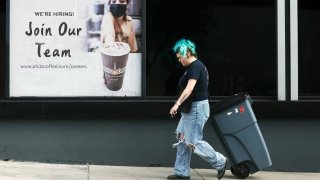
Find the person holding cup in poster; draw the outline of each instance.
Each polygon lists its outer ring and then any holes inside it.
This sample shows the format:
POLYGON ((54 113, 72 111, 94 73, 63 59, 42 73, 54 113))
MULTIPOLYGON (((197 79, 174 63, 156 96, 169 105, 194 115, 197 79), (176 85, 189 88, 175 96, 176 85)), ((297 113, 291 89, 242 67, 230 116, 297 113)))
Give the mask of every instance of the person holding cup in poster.
POLYGON ((130 52, 135 52, 139 49, 137 49, 137 44, 136 40, 134 27, 132 21, 132 17, 127 15, 126 14, 127 9, 129 2, 129 0, 107 0, 106 3, 109 6, 110 12, 106 13, 103 17, 103 19, 101 25, 101 36, 100 36, 102 44, 108 45, 114 42, 122 42, 127 43, 130 47, 130 52))
POLYGON ((122 87, 124 76, 126 69, 127 62, 130 52, 132 53, 137 51, 137 44, 136 40, 135 33, 132 21, 132 17, 126 15, 126 11, 130 0, 107 0, 110 10, 110 12, 106 13, 103 17, 101 25, 101 40, 102 46, 100 47, 100 51, 102 56, 104 76, 105 83, 108 89, 112 91, 119 91, 122 87))

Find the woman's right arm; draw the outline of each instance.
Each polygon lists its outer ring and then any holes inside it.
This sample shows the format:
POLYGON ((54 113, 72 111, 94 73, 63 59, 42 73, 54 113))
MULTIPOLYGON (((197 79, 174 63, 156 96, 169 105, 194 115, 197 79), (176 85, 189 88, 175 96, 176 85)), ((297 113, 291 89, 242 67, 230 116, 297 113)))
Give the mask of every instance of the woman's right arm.
POLYGON ((175 116, 179 107, 184 101, 185 100, 190 96, 194 88, 197 81, 196 79, 190 79, 189 78, 188 83, 186 87, 183 91, 179 98, 178 99, 175 103, 173 107, 171 108, 169 113, 172 117, 175 116))

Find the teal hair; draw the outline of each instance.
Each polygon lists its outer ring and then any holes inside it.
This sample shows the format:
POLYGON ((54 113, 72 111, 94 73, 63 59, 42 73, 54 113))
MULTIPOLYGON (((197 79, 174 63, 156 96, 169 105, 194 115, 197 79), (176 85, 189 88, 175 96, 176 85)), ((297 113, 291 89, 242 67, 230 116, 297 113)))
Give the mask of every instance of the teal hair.
POLYGON ((173 50, 175 54, 179 53, 181 56, 186 57, 187 53, 188 50, 192 55, 197 56, 196 53, 196 45, 192 42, 190 40, 184 39, 180 39, 180 40, 176 42, 173 48, 173 50))

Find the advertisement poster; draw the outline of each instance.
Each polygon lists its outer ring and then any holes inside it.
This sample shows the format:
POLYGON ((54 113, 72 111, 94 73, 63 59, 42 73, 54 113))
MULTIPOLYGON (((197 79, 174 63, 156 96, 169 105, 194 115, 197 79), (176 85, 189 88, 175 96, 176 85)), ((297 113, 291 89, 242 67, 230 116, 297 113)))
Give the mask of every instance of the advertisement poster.
POLYGON ((9 85, 10 97, 85 97, 89 96, 108 97, 141 96, 142 63, 141 46, 141 23, 142 9, 141 0, 122 1, 118 0, 53 0, 10 0, 10 51, 9 60, 10 68, 9 85))

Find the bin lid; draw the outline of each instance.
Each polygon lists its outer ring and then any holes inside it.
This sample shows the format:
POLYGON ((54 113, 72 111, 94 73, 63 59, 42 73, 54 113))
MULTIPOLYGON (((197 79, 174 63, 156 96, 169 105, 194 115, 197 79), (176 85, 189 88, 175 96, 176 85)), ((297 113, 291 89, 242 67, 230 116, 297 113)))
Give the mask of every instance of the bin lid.
POLYGON ((213 114, 216 114, 229 108, 241 102, 246 100, 247 98, 252 104, 252 99, 250 97, 247 92, 241 92, 243 93, 236 94, 232 96, 231 96, 226 99, 214 104, 213 107, 213 114))

